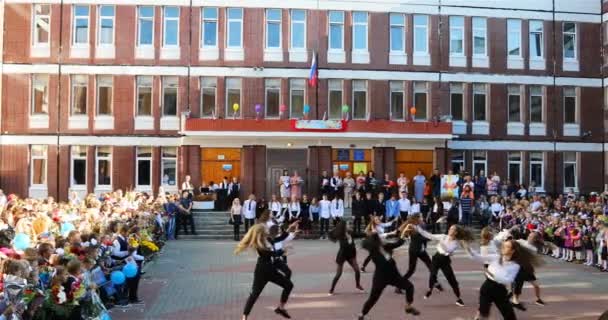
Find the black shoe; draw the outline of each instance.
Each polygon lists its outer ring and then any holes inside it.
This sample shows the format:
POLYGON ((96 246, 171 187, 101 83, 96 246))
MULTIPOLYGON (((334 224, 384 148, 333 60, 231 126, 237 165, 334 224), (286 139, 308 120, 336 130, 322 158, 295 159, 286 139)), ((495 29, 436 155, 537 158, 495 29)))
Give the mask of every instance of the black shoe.
POLYGON ((537 299, 535 302, 535 304, 541 306, 545 306, 545 302, 541 299, 537 299))
POLYGON ((278 307, 273 311, 277 314, 280 315, 285 318, 290 319, 291 319, 291 317, 287 312, 286 310, 278 307))
POLYGON ((435 287, 438 291, 443 292, 444 290, 441 284, 440 285, 439 283, 435 285, 435 287))
POLYGON ((357 320, 365 320, 365 316, 362 315, 358 315, 357 320))
POLYGON ((512 305, 513 307, 522 311, 526 311, 527 309, 522 305, 524 304, 519 303, 515 304, 517 303, 512 303, 512 305))
POLYGON ((429 299, 432 294, 432 290, 428 290, 424 296, 424 299, 429 299))
POLYGON ((464 307, 465 305, 462 299, 459 298, 456 302, 456 306, 457 305, 461 307, 464 307))
POLYGON ((404 294, 404 293, 400 288, 396 288, 395 291, 396 294, 404 294))
POLYGON ((512 298, 513 294, 513 292, 511 291, 509 292, 508 293, 507 298, 510 300, 512 298))
POLYGON ((365 267, 362 267, 360 270, 361 273, 367 273, 367 270, 366 272, 365 267))
POLYGON ((405 310, 406 314, 411 314, 415 316, 421 315, 420 314, 420 312, 416 309, 413 307, 406 307, 405 310))

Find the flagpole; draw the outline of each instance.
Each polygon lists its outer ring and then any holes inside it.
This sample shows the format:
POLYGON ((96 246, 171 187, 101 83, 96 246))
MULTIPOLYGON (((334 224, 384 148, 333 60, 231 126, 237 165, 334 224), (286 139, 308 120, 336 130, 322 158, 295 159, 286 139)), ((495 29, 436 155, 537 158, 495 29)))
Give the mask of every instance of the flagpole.
POLYGON ((319 97, 318 99, 319 83, 318 75, 319 65, 318 54, 315 50, 315 57, 317 65, 316 71, 317 75, 317 82, 315 88, 315 93, 316 111, 316 115, 318 119, 319 113, 319 97))

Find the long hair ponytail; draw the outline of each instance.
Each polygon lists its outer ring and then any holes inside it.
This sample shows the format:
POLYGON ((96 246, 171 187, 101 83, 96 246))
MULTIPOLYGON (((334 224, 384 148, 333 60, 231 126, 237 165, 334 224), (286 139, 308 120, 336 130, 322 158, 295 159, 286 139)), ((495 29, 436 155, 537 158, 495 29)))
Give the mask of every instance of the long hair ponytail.
POLYGON ((265 239, 266 233, 264 224, 256 224, 250 228, 241 241, 239 242, 234 250, 234 254, 237 255, 250 248, 257 250, 267 249, 265 239))
POLYGON ((521 269, 528 273, 534 273, 534 268, 543 265, 544 262, 538 254, 533 249, 521 244, 518 240, 508 240, 511 244, 513 250, 513 254, 511 260, 515 262, 520 265, 521 269))

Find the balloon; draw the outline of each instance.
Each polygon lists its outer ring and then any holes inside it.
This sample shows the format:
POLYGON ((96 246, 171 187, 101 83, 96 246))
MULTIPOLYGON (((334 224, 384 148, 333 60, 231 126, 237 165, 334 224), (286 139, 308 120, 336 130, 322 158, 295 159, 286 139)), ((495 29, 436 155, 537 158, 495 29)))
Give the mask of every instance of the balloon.
POLYGON ((349 106, 347 105, 343 105, 342 108, 342 113, 348 113, 349 109, 349 106))
POLYGON ((282 103, 279 107, 279 112, 283 113, 287 111, 287 107, 283 104, 282 103))
POLYGON ((310 111, 310 106, 308 105, 304 105, 303 109, 303 113, 306 114, 308 114, 310 111))
POLYGON ((124 283, 126 279, 126 278, 123 272, 119 271, 113 271, 111 274, 111 280, 114 285, 120 285, 124 283))
POLYGON ((64 222, 61 226, 61 233, 63 236, 67 236, 67 235, 70 231, 75 230, 75 226, 72 223, 68 222, 64 222))
POLYGON ((410 111, 410 115, 414 116, 416 113, 416 107, 414 106, 412 106, 409 111, 410 111))
POLYGON ((260 104, 256 104, 255 107, 255 111, 256 113, 260 113, 262 110, 262 106, 260 104))
POLYGON ((238 103, 234 103, 232 107, 235 112, 237 112, 239 109, 240 108, 238 103))
POLYGON ((30 239, 27 235, 23 233, 19 233, 14 237, 13 242, 13 247, 17 250, 22 251, 26 249, 30 246, 30 239))
POLYGON ((137 266, 135 263, 128 263, 123 267, 122 272, 123 272, 125 277, 128 278, 132 278, 136 276, 137 274, 138 267, 137 266))
POLYGON ((101 315, 100 319, 103 320, 110 320, 112 319, 110 315, 106 312, 105 312, 101 315))

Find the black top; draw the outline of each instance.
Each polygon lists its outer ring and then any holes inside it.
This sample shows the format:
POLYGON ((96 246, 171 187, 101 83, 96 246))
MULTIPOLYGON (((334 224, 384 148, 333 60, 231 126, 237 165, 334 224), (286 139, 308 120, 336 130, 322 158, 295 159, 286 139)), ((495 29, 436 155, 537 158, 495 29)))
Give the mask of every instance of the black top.
POLYGON ((370 238, 364 240, 363 247, 369 250, 370 256, 376 267, 374 273, 374 278, 384 280, 391 280, 401 277, 395 262, 392 256, 393 251, 397 248, 404 244, 404 240, 400 239, 395 242, 391 242, 383 243, 382 246, 383 250, 389 255, 388 259, 379 248, 370 248, 366 243, 370 238))
POLYGON ((304 218, 308 219, 310 215, 310 202, 306 201, 308 202, 300 202, 300 217, 304 217, 304 218))
POLYGON ((356 258, 356 248, 354 239, 351 234, 350 239, 346 235, 343 239, 339 239, 339 243, 340 247, 336 257, 336 262, 340 264, 351 259, 356 258))
POLYGON ((355 197, 352 202, 352 215, 356 217, 361 217, 367 214, 367 205, 366 200, 362 199, 357 200, 355 197))
POLYGON ((426 244, 428 240, 419 233, 415 232, 411 235, 410 239, 409 250, 410 253, 418 253, 423 251, 426 250, 426 244))
POLYGON ((375 200, 374 203, 374 211, 376 216, 384 216, 385 214, 386 209, 385 206, 385 201, 380 202, 379 200, 375 200))
POLYGON ((448 212, 447 218, 447 222, 453 224, 454 224, 458 223, 459 219, 459 213, 458 206, 456 205, 452 205, 452 206, 448 212))

